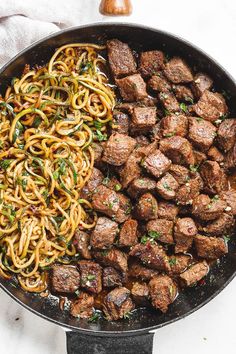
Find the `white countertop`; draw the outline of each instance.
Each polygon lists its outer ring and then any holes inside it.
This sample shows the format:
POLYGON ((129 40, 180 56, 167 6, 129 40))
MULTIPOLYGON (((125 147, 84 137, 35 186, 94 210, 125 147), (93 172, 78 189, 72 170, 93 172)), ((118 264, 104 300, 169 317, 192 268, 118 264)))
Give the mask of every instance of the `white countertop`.
MULTIPOLYGON (((134 10, 133 15, 128 18, 108 18, 100 15, 97 11, 99 0, 77 0, 82 9, 78 14, 78 25, 100 21, 123 21, 141 23, 177 34, 194 43, 213 57, 227 69, 236 78, 236 48, 235 44, 236 30, 236 0, 199 0, 195 2, 187 0, 171 0, 167 1, 155 0, 133 0, 134 10)), ((188 354, 221 354, 223 349, 225 353, 234 353, 236 346, 235 326, 236 310, 235 300, 236 296, 236 280, 234 280, 224 291, 208 304, 185 319, 163 328, 157 331, 154 342, 154 354, 171 354, 175 353, 188 354)), ((66 354, 65 337, 63 329, 36 316, 21 307, 0 290, 0 353, 15 354, 66 354)))

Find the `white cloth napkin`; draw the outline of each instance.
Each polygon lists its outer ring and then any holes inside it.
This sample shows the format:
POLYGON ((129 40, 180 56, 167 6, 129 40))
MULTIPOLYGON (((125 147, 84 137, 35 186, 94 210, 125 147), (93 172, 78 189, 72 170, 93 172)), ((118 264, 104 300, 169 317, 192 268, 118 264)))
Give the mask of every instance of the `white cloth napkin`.
POLYGON ((82 5, 81 0, 4 0, 0 0, 0 67, 21 50, 35 41, 51 33, 70 26, 78 25, 78 14, 82 5))

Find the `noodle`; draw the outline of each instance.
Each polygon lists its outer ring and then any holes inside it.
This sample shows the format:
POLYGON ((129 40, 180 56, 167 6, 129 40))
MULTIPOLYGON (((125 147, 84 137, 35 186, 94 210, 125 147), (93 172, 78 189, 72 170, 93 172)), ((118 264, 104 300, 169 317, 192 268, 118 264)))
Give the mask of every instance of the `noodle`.
POLYGON ((105 48, 94 44, 73 43, 59 48, 51 58, 48 65, 31 70, 27 68, 21 78, 15 78, 6 91, 4 98, 0 97, 0 275, 8 279, 15 273, 22 288, 31 292, 41 292, 47 288, 46 270, 56 261, 68 263, 77 258, 76 250, 72 242, 73 237, 77 228, 90 229, 96 224, 96 215, 92 210, 90 202, 80 198, 80 191, 90 177, 94 163, 94 152, 91 145, 92 141, 106 136, 107 126, 112 117, 112 113, 115 103, 115 97, 106 77, 100 68, 106 62, 97 52, 105 48))

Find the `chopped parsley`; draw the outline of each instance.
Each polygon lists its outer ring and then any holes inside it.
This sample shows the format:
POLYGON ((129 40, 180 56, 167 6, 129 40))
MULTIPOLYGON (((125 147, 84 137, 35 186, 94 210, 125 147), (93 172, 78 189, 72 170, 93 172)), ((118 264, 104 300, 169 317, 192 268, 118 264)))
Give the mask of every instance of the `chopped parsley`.
POLYGON ((0 167, 5 170, 7 170, 7 169, 11 164, 14 160, 12 159, 6 159, 1 161, 0 162, 0 167))
POLYGON ((92 280, 96 279, 96 276, 92 274, 88 274, 86 278, 87 278, 88 281, 92 281, 92 280))
POLYGON ((105 141, 109 138, 108 137, 106 133, 104 134, 99 130, 97 128, 96 133, 96 135, 95 135, 100 142, 105 141))
POLYGON ((102 123, 100 121, 96 120, 95 119, 94 124, 95 128, 100 131, 102 127, 102 123))
POLYGON ((140 241, 142 244, 146 244, 146 242, 150 239, 145 235, 143 236, 142 237, 140 241))
POLYGON ((104 178, 102 182, 102 184, 107 186, 110 182, 111 181, 109 177, 108 176, 104 178))
POLYGON ((148 232, 148 236, 153 239, 159 239, 161 235, 161 233, 153 230, 149 230, 148 232))
POLYGON ((177 260, 176 257, 173 257, 169 259, 169 262, 170 266, 176 265, 177 264, 177 260))
POLYGON ((121 189, 121 185, 120 184, 116 184, 114 187, 115 192, 116 191, 119 191, 121 189))
POLYGON ((168 191, 172 191, 173 189, 166 183, 168 182, 164 182, 162 186, 164 186, 162 187, 168 191))
POLYGON ((228 235, 224 235, 223 238, 226 244, 227 243, 230 241, 230 236, 228 235))
POLYGON ((88 70, 93 68, 93 63, 89 61, 85 62, 87 63, 81 63, 79 71, 80 74, 87 72, 88 70))
POLYGON ((88 322, 97 322, 101 317, 101 313, 99 312, 94 312, 94 313, 88 320, 88 322))
POLYGON ((164 137, 171 137, 175 135, 177 133, 175 132, 170 132, 172 133, 168 133, 164 134, 164 137))
POLYGON ((199 165, 190 165, 189 168, 191 172, 197 172, 199 168, 199 165))
POLYGON ((185 103, 181 103, 180 105, 180 109, 184 112, 187 113, 188 111, 188 109, 185 103))

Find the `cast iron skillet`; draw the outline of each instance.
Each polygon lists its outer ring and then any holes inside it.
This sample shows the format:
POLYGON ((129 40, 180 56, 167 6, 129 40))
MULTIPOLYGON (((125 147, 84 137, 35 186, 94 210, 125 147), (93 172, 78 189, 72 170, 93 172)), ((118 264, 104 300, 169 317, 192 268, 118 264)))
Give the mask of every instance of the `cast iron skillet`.
MULTIPOLYGON (((219 264, 215 264, 206 279, 205 285, 190 288, 180 294, 177 299, 169 308, 165 315, 157 311, 144 309, 138 310, 130 320, 122 320, 114 322, 109 322, 102 319, 95 323, 90 323, 86 320, 82 320, 71 317, 67 311, 63 312, 59 310, 57 298, 53 297, 45 298, 25 292, 11 282, 0 279, 0 286, 5 291, 15 300, 23 306, 38 315, 72 331, 67 331, 67 345, 68 353, 82 352, 86 354, 126 353, 131 354, 152 353, 153 330, 183 318, 201 307, 213 298, 232 280, 236 273, 236 244, 232 241, 229 245, 229 253, 219 264)), ((173 35, 157 30, 138 25, 111 23, 113 24, 96 24, 74 28, 56 33, 34 44, 19 54, 0 70, 0 92, 3 92, 13 77, 21 74, 25 64, 36 65, 46 64, 56 48, 67 43, 82 42, 105 43, 106 39, 117 38, 128 43, 138 51, 142 50, 161 49, 170 55, 178 55, 186 59, 192 68, 208 73, 214 80, 216 90, 220 92, 223 90, 232 98, 227 101, 232 117, 236 117, 236 84, 232 77, 218 64, 214 60, 191 44, 173 35)))

